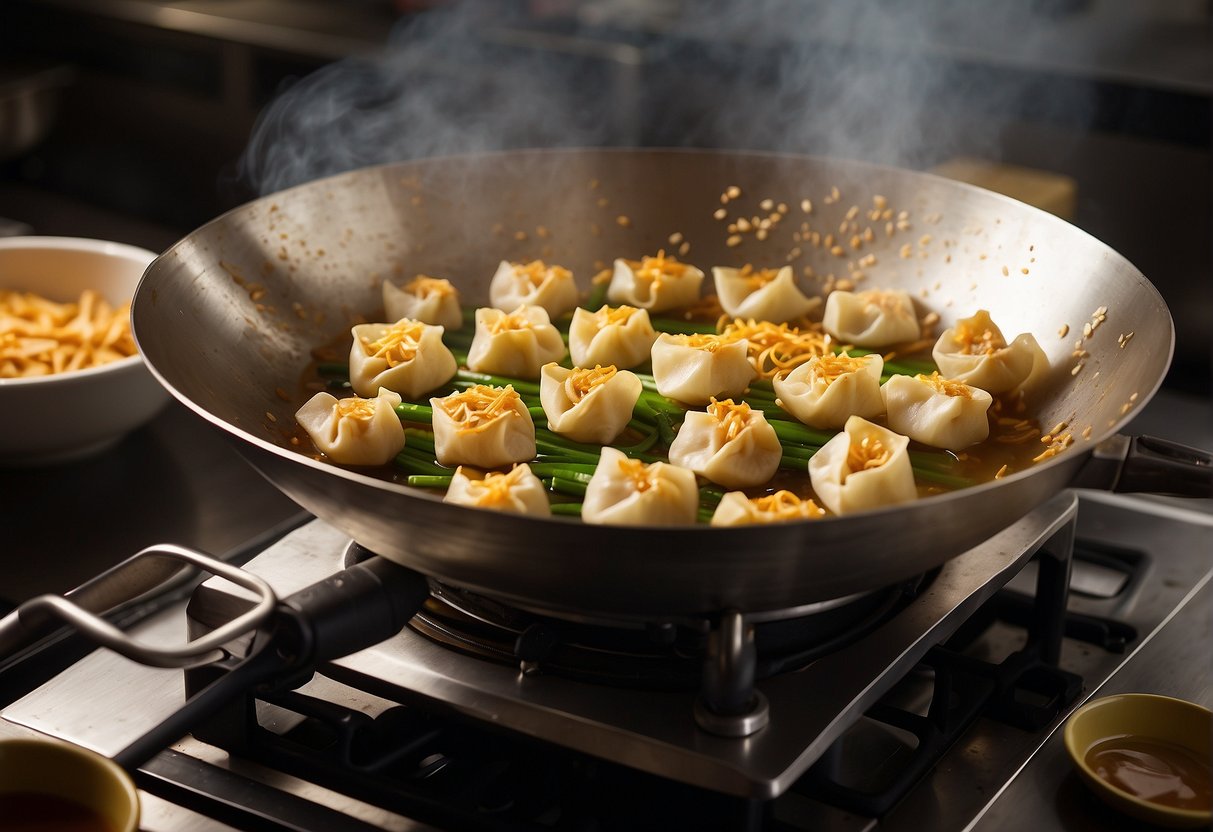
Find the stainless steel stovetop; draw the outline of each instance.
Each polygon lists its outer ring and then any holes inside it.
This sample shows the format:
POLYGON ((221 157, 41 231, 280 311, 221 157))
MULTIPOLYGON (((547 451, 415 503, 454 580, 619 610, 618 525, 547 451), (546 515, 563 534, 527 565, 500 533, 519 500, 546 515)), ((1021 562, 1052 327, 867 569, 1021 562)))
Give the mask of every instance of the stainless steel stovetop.
MULTIPOLYGON (((1208 663, 1190 663, 1154 679, 1148 671, 1152 646, 1193 616, 1208 620, 1213 518, 1169 501, 1067 492, 986 543, 948 563, 930 586, 886 623, 843 651, 757 684, 769 705, 770 725, 743 739, 715 736, 695 722, 696 692, 609 689, 456 653, 408 629, 385 643, 332 663, 299 691, 373 719, 401 705, 497 733, 503 731, 557 752, 597 759, 762 806, 766 823, 789 829, 964 829, 998 813, 1000 796, 1026 780, 1035 760, 1056 756, 1055 729, 1072 708, 1131 668, 1155 690, 1211 704, 1208 663), (1082 676, 1081 693, 1041 727, 1027 731, 984 713, 968 725, 935 767, 894 806, 875 818, 833 804, 811 785, 823 766, 842 773, 898 766, 900 733, 872 715, 888 709, 927 716, 934 674, 929 666, 944 641, 960 639, 980 608, 981 634, 955 647, 968 659, 997 663, 1023 646, 1026 635, 1014 612, 1037 589, 1037 572, 1065 573, 1073 533, 1079 538, 1059 664, 1063 671, 1082 676)), ((3 710, 0 734, 40 731, 114 754, 172 710, 182 697, 182 673, 146 669, 101 649, 3 710)), ((235 776, 250 790, 292 795, 317 805, 316 828, 330 828, 335 817, 388 829, 420 828, 408 812, 344 793, 318 777, 314 783, 191 737, 153 761, 150 770, 188 764, 235 776)), ((349 541, 318 520, 296 530, 245 564, 284 595, 340 569, 349 541)), ((222 619, 241 603, 241 590, 214 578, 196 592, 188 615, 194 630, 222 619)), ((173 799, 150 795, 146 829, 233 828, 173 799)), ((287 736, 305 722, 305 716, 285 706, 258 702, 259 721, 270 733, 287 736)), ((180 605, 139 626, 144 639, 180 640, 186 614, 180 605)), ((1046 800, 1041 828, 1066 828, 1046 800)), ((1186 646, 1199 652, 1202 643, 1193 633, 1186 646)))

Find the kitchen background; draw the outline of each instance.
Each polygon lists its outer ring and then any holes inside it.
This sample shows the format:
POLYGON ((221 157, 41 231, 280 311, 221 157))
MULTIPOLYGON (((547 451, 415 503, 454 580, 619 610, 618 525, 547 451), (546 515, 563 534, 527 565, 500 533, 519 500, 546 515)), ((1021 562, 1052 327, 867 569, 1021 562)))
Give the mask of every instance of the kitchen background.
POLYGON ((1205 0, 1023 0, 1019 3, 891 0, 833 3, 822 0, 616 0, 471 3, 291 0, 6 0, 0 14, 0 209, 10 231, 112 237, 160 250, 198 225, 253 196, 324 174, 391 159, 511 146, 567 144, 740 147, 841 155, 943 172, 1003 190, 1066 217, 1133 260, 1162 291, 1176 320, 1179 344, 1168 387, 1203 396, 1210 392, 1213 307, 1211 104, 1213 93, 1213 5, 1205 0))
MULTIPOLYGON (((1212 449, 1213 273, 1211 115, 1213 104, 1213 7, 1208 0, 838 0, 508 0, 454 3, 437 0, 0 0, 0 233, 66 234, 119 240, 160 250, 220 213, 260 194, 351 167, 400 158, 526 145, 692 145, 834 154, 941 172, 994 187, 1065 217, 1130 258, 1164 293, 1177 323, 1177 352, 1165 389, 1135 419, 1130 429, 1212 449)), ((780 829, 900 830, 929 828, 1129 830, 1133 823, 1100 806, 1075 776, 1053 727, 1085 696, 1141 689, 1209 703, 1206 633, 1212 632, 1208 552, 1213 502, 1084 493, 1053 500, 1078 539, 1068 621, 1058 630, 1058 560, 1038 557, 1001 592, 1009 573, 969 594, 948 595, 951 577, 932 585, 927 635, 896 622, 820 664, 821 678, 801 672, 775 678, 768 690, 798 704, 827 693, 831 708, 778 707, 778 729, 745 741, 759 763, 767 743, 808 746, 820 721, 850 725, 817 766, 766 809, 780 829), (888 813, 822 801, 815 777, 833 767, 866 779, 900 778, 917 741, 859 714, 871 703, 847 684, 913 716, 937 700, 982 715, 940 746, 939 764, 888 813), (982 674, 1018 660, 1021 641, 1058 647, 1039 632, 1063 638, 1061 670, 1082 676, 1082 692, 1030 732, 970 703, 982 674), (974 676, 956 673, 970 699, 928 684, 953 648, 983 661, 974 676), (953 604, 976 615, 931 617, 953 604), (901 664, 885 658, 916 638, 901 664)), ((562 700, 537 732, 528 701, 495 693, 518 688, 514 665, 466 658, 409 629, 365 661, 392 660, 408 670, 404 683, 357 662, 310 687, 255 705, 274 725, 221 721, 159 755, 138 775, 148 832, 245 828, 536 828, 633 829, 652 806, 710 814, 729 796, 689 790, 675 775, 687 759, 709 770, 734 749, 685 726, 695 691, 669 696, 612 690, 609 720, 562 700), (311 712, 355 727, 370 713, 370 739, 417 754, 381 771, 338 768, 326 747, 330 726, 311 712), (654 755, 661 778, 608 761, 615 748, 675 750, 654 755), (390 701, 332 680, 362 679, 390 701), (655 736, 628 727, 631 717, 662 728, 655 736), (417 708, 424 737, 399 715, 417 708), (432 685, 429 667, 452 671, 432 685)), ((0 472, 6 558, 0 558, 0 612, 43 591, 64 592, 147 545, 171 541, 302 580, 307 568, 336 569, 343 552, 269 545, 305 521, 302 511, 249 467, 218 433, 176 402, 109 453, 65 467, 0 472)), ((40 730, 114 753, 177 708, 183 697, 181 673, 148 670, 70 642, 0 674, 0 737, 40 730)), ((121 622, 153 642, 178 639, 189 587, 121 612, 121 622)), ((1007 566, 1002 538, 956 566, 955 575, 985 575, 969 564, 1007 566)), ((1036 703, 1041 691, 1009 686, 1010 695, 1036 703)), ((206 623, 203 593, 190 625, 206 623)), ((780 769, 742 765, 745 778, 780 769)), ((251 696, 232 712, 253 713, 251 696)))

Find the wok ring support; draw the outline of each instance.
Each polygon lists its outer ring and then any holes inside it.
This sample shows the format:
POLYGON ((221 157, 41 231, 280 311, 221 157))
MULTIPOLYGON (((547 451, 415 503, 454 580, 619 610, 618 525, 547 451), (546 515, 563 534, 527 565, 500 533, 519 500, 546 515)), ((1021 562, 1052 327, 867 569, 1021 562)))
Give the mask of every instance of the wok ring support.
POLYGON ((732 609, 722 614, 718 624, 709 637, 708 655, 705 659, 702 690, 693 708, 696 725, 709 733, 731 738, 740 738, 754 734, 769 724, 769 707, 766 699, 754 686, 757 662, 754 628, 738 610, 732 609))

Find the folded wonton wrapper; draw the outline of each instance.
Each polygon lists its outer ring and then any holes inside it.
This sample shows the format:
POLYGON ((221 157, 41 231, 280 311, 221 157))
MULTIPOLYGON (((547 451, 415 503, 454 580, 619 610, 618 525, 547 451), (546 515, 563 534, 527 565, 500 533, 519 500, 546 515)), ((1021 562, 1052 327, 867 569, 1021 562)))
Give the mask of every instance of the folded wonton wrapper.
POLYGON ((819 429, 840 429, 852 414, 871 419, 884 412, 884 403, 879 386, 884 362, 879 354, 852 357, 844 354, 815 357, 796 367, 785 377, 775 376, 771 383, 781 406, 803 423, 819 429))
POLYGON ((909 439, 855 415, 847 421, 843 431, 830 440, 811 457, 808 467, 813 488, 821 502, 831 511, 840 515, 912 501, 918 496, 908 452, 909 439))
POLYGON ((468 369, 477 372, 527 379, 538 378, 542 365, 562 359, 566 351, 562 335, 550 322, 549 314, 541 307, 521 306, 509 313, 486 307, 477 309, 475 315, 476 329, 467 359, 468 369))
POLYGON ((612 307, 604 305, 596 313, 579 307, 574 311, 569 330, 569 351, 574 365, 584 367, 613 365, 621 369, 634 367, 648 360, 653 343, 657 336, 651 324, 647 310, 626 306, 612 307))
POLYGON ((560 266, 549 266, 538 260, 527 263, 512 263, 502 260, 490 283, 490 302, 492 306, 504 311, 513 310, 522 305, 542 307, 552 319, 572 309, 578 304, 579 294, 572 272, 560 266))
POLYGON ((609 302, 616 305, 624 304, 654 312, 658 312, 691 305, 698 301, 704 273, 695 267, 659 253, 656 257, 645 257, 640 261, 632 261, 620 258, 614 261, 614 270, 607 292, 609 302))
POLYGON ((405 318, 391 324, 373 323, 354 326, 351 330, 352 338, 349 365, 351 387, 360 396, 370 396, 382 386, 412 400, 444 384, 454 376, 457 370, 457 361, 442 340, 444 328, 405 318))
POLYGON ((994 324, 986 310, 980 310, 971 317, 958 320, 954 326, 944 331, 933 348, 932 354, 941 374, 950 379, 963 382, 993 394, 1005 393, 1019 388, 1028 389, 1049 369, 1049 360, 1032 334, 1020 334, 1014 341, 1008 344, 999 328, 994 324))
POLYGON ((748 360, 749 342, 744 339, 729 341, 715 335, 681 335, 661 333, 653 344, 651 354, 653 376, 658 391, 664 396, 692 405, 706 405, 713 397, 724 398, 740 396, 757 373, 748 360))
POLYGON ((705 411, 688 411, 668 452, 669 462, 693 471, 727 488, 738 489, 764 484, 774 475, 782 457, 782 448, 777 435, 761 411, 751 409, 747 403, 735 404, 731 400, 713 401, 705 411))
POLYGON ((541 369, 540 400, 552 431, 578 442, 608 444, 621 434, 633 416, 633 410, 643 388, 640 379, 630 371, 618 371, 614 366, 567 369, 550 362, 541 369))
POLYGON ((989 434, 988 412, 993 400, 988 392, 961 382, 942 378, 939 373, 921 376, 893 375, 881 388, 887 413, 887 422, 890 429, 920 443, 939 448, 959 450, 985 440, 989 434))
POLYGON ((713 513, 710 525, 718 527, 776 523, 819 518, 826 514, 812 499, 801 499, 791 492, 782 490, 774 493, 750 499, 741 491, 731 491, 725 494, 713 513))
POLYGON ((512 387, 499 388, 486 385, 478 385, 442 398, 432 398, 435 458, 441 465, 469 465, 481 468, 497 468, 533 459, 536 454, 535 428, 527 407, 512 387))
POLYGON ((912 299, 907 293, 895 290, 868 290, 856 293, 836 290, 827 297, 822 322, 824 329, 839 342, 869 349, 912 341, 919 338, 921 331, 912 299))
POLYGON ((690 525, 696 522, 699 502, 699 495, 695 473, 687 469, 661 462, 646 464, 639 460, 630 459, 617 449, 604 446, 596 470, 587 487, 581 514, 582 521, 593 524, 626 525, 690 525))
POLYGON ((712 270, 717 295, 723 310, 732 317, 765 321, 777 324, 798 320, 822 304, 819 297, 810 298, 804 295, 796 285, 791 265, 776 269, 753 270, 749 265, 740 269, 716 266, 712 270))
POLYGON ((459 466, 452 478, 443 502, 509 513, 547 517, 551 515, 551 509, 543 483, 531 470, 526 463, 515 466, 509 473, 489 472, 485 473, 459 466))
POLYGON ((404 428, 394 409, 401 401, 400 395, 381 387, 374 398, 351 397, 338 399, 326 392, 318 392, 296 412, 296 418, 318 449, 336 463, 346 465, 383 465, 392 460, 405 445, 404 428))
POLYGON ((458 292, 449 280, 417 275, 414 279, 400 288, 387 279, 383 284, 383 300, 387 319, 395 321, 408 318, 454 331, 463 326, 462 311, 458 292))

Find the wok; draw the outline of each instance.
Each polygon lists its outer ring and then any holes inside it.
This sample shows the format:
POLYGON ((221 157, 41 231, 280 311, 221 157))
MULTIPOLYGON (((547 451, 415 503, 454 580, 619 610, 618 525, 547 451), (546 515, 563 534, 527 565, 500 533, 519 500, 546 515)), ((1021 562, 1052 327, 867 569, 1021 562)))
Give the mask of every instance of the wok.
POLYGON ((528 608, 563 616, 632 620, 666 619, 736 608, 749 613, 783 611, 886 586, 932 569, 999 531, 1063 488, 1074 486, 1209 494, 1209 455, 1156 442, 1136 446, 1118 433, 1156 391, 1170 363, 1174 339, 1170 313, 1158 292, 1134 266, 1103 243, 1051 215, 987 191, 932 176, 849 161, 755 153, 667 150, 563 150, 514 152, 423 160, 357 170, 259 199, 221 216, 178 242, 149 266, 133 301, 134 337, 151 370, 177 399, 230 436, 249 462, 298 504, 383 557, 429 576, 528 608), (467 303, 487 303, 487 286, 499 260, 543 259, 570 267, 584 288, 603 264, 668 249, 676 232, 692 245, 685 259, 700 266, 794 263, 847 277, 847 259, 792 239, 802 222, 835 235, 853 204, 861 227, 874 225, 864 286, 904 289, 943 318, 939 329, 984 307, 1008 336, 1033 332, 1052 364, 1032 406, 1043 429, 1063 421, 1076 439, 1071 449, 1004 479, 894 508, 790 524, 726 529, 595 527, 567 518, 535 519, 449 505, 433 494, 310 458, 289 443, 295 411, 307 397, 299 383, 313 349, 382 314, 380 282, 422 273, 452 278, 467 303), (728 212, 765 215, 759 201, 785 202, 791 210, 763 242, 751 235, 730 247, 725 224, 712 216, 731 184, 743 189, 728 212), (865 220, 878 194, 910 224, 889 236, 883 223, 865 220), (1103 306, 1107 319, 1085 340, 1082 327, 1103 306), (1088 352, 1075 375, 1075 340, 1088 352))

